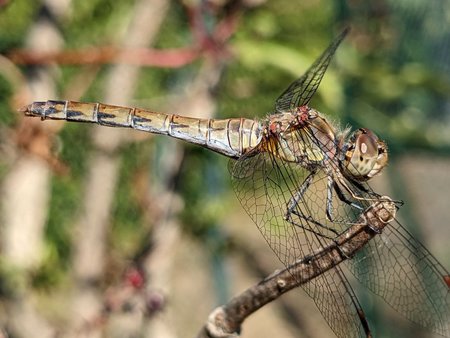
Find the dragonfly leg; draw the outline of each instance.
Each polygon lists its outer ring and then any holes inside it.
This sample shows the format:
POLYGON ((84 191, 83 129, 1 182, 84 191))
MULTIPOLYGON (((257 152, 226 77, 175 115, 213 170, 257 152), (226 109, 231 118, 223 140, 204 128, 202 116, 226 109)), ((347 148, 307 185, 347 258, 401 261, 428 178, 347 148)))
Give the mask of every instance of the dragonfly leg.
MULTIPOLYGON (((323 237, 333 242, 335 246, 329 246, 332 248, 337 250, 342 258, 346 259, 350 259, 353 257, 351 256, 350 256, 344 251, 342 249, 339 245, 340 244, 336 241, 335 237, 331 237, 318 232, 311 229, 305 229, 305 227, 300 225, 297 225, 308 231, 312 232, 312 233, 321 237, 323 237)), ((316 254, 308 254, 310 255, 306 255, 303 259, 303 263, 304 262, 308 264, 318 255, 316 254)), ((320 224, 317 223, 319 222, 313 222, 314 224, 319 225, 322 227, 326 227, 324 225, 320 224)), ((327 230, 331 230, 333 229, 327 228, 327 230)), ((318 254, 321 255, 321 253, 318 254)))
POLYGON ((305 225, 311 223, 319 227, 331 232, 336 235, 340 234, 336 230, 329 227, 315 220, 311 216, 306 217, 303 213, 298 211, 298 208, 302 199, 303 199, 305 193, 311 184, 316 173, 313 169, 303 182, 298 190, 293 194, 288 203, 286 212, 284 216, 284 219, 293 225, 299 227, 316 235, 325 238, 332 240, 336 236, 329 236, 321 232, 313 230, 310 226, 305 225), (306 224, 303 224, 303 222, 299 222, 294 219, 293 215, 297 216, 300 220, 302 219, 306 221, 306 224))
POLYGON ((362 207, 356 203, 353 202, 347 198, 340 188, 336 183, 332 176, 328 176, 327 179, 327 191, 326 210, 326 214, 327 218, 329 221, 334 222, 333 215, 333 206, 332 199, 333 195, 332 191, 335 190, 336 194, 339 199, 340 200, 346 204, 359 210, 363 210, 363 207, 362 207))
POLYGON ((333 194, 332 193, 334 182, 332 177, 331 176, 327 176, 327 190, 326 209, 326 215, 328 220, 332 222, 333 220, 333 215, 332 217, 333 211, 332 198, 333 194))
MULTIPOLYGON (((317 171, 313 170, 309 174, 305 179, 298 190, 293 194, 288 203, 286 212, 284 216, 284 219, 293 225, 301 228, 323 238, 332 240, 336 237, 325 234, 321 231, 314 230, 310 225, 313 224, 320 228, 324 229, 330 233, 337 236, 340 234, 337 230, 325 224, 314 219, 310 216, 305 216, 305 213, 301 211, 299 207, 306 192, 310 186, 317 171), (293 216, 297 216, 298 220, 295 220, 293 216), (301 220, 305 220, 304 224, 301 220)), ((330 174, 327 178, 326 218, 333 223, 333 190, 335 190, 339 199, 345 203, 362 211, 362 207, 346 198, 344 194, 336 184, 333 178, 330 174)), ((343 256, 348 258, 343 252, 343 256)))
MULTIPOLYGON (((357 187, 357 189, 369 195, 375 197, 373 198, 359 198, 357 199, 370 201, 371 200, 378 200, 383 197, 382 196, 369 189, 360 182, 357 181, 353 179, 347 178, 351 183, 357 187)), ((392 200, 393 202, 399 206, 401 206, 405 203, 401 200, 392 200)), ((356 204, 352 204, 352 206, 358 207, 356 204)), ((361 209, 363 209, 360 205, 359 207, 361 209)))
MULTIPOLYGON (((338 178, 339 182, 351 196, 353 199, 361 201, 368 201, 366 202, 375 201, 379 201, 379 197, 377 196, 373 198, 369 197, 362 197, 355 194, 353 190, 352 190, 344 179, 341 175, 337 175, 337 180, 338 178)), ((368 189, 363 188, 365 189, 362 189, 364 192, 368 189)), ((363 185, 360 184, 356 185, 358 186, 358 187, 363 185)))
POLYGON ((302 199, 304 194, 311 184, 313 178, 316 173, 316 171, 311 171, 310 173, 303 182, 298 191, 297 190, 290 199, 287 206, 287 210, 284 217, 286 220, 293 211, 298 205, 299 201, 302 199))
POLYGON ((337 236, 339 232, 315 220, 310 217, 306 217, 303 215, 294 210, 293 211, 286 215, 285 218, 286 221, 295 226, 299 227, 320 237, 331 240, 334 240, 335 236, 331 236, 327 235, 322 232, 317 231, 313 229, 309 226, 307 226, 301 222, 297 222, 292 218, 292 214, 304 220, 308 223, 310 223, 331 232, 337 236))
MULTIPOLYGON (((314 219, 310 216, 306 216, 299 210, 299 204, 303 197, 306 191, 310 186, 316 172, 312 171, 306 178, 298 190, 291 198, 288 203, 287 210, 285 214, 284 219, 293 225, 301 228, 319 237, 334 241, 337 249, 343 258, 347 259, 350 258, 339 246, 335 241, 335 237, 341 234, 337 230, 326 225, 314 219), (333 234, 333 236, 328 235, 322 231, 318 231, 320 228, 325 230, 331 234, 333 234), (294 220, 293 214, 298 217, 299 221, 294 220), (317 230, 312 228, 311 224, 317 226, 317 230), (306 221, 305 224, 301 220, 306 221)), ((338 189, 332 177, 333 176, 328 176, 327 187, 326 214, 327 219, 332 222, 332 193, 333 189, 338 189)), ((360 209, 363 209, 347 199, 340 189, 337 193, 338 197, 343 201, 360 209)))
POLYGON ((366 193, 370 194, 371 192, 361 183, 353 179, 349 179, 358 189, 366 193))
POLYGON ((337 182, 333 182, 333 189, 335 190, 336 194, 340 200, 348 205, 358 209, 361 210, 365 209, 364 208, 358 204, 351 201, 345 196, 341 189, 336 183, 337 182))

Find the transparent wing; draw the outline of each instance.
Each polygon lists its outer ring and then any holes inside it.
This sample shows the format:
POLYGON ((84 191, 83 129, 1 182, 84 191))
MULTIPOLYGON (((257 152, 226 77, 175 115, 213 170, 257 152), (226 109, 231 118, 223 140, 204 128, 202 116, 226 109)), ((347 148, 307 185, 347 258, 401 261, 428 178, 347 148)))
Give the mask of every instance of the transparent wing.
POLYGON ((230 165, 232 184, 238 199, 277 256, 287 267, 315 251, 329 245, 336 236, 357 220, 360 212, 356 213, 334 197, 334 216, 335 222, 331 222, 326 218, 325 202, 327 195, 327 176, 320 170, 310 178, 310 184, 302 196, 298 197, 298 191, 302 189, 311 172, 296 163, 289 163, 278 158, 271 153, 255 151, 244 156, 237 161, 231 160, 230 165), (290 223, 285 219, 289 204, 293 204, 290 223), (291 203, 296 195, 298 199, 297 203, 291 203))
POLYGON ((370 331, 362 309, 357 300, 349 283, 342 272, 338 267, 335 268, 315 278, 312 283, 305 284, 304 288, 313 299, 323 316, 326 320, 337 337, 355 338, 368 337, 370 331))
POLYGON ((337 48, 349 31, 347 27, 341 34, 337 36, 323 53, 306 72, 305 74, 291 84, 280 96, 276 101, 275 108, 277 112, 284 112, 300 106, 307 105, 317 89, 337 48))
POLYGON ((448 282, 448 272, 426 248, 418 241, 396 220, 386 227, 382 235, 374 238, 351 260, 347 262, 352 272, 359 281, 373 292, 381 297, 390 305, 409 320, 443 336, 450 337, 450 286, 448 282))
MULTIPOLYGON (((230 160, 230 169, 233 186, 239 200, 278 257, 288 269, 291 264, 321 248, 330 244, 336 235, 357 220, 360 212, 335 199, 335 223, 327 220, 323 201, 327 198, 327 177, 322 171, 310 172, 298 164, 284 161, 270 153, 256 149, 238 160, 230 160), (292 210, 292 218, 289 223, 286 219, 287 206, 292 204, 293 196, 297 196, 307 180, 311 181, 304 193, 296 202, 292 210)), ((350 286, 340 270, 332 269, 312 280, 303 287, 313 299, 334 332, 340 337, 366 337, 367 323, 363 326, 361 316, 362 311, 357 303, 350 286)), ((298 137, 308 138, 303 134, 298 137)))
POLYGON ((314 240, 301 228, 296 228, 287 223, 284 218, 287 206, 297 184, 301 184, 308 174, 303 168, 293 169, 291 165, 277 159, 267 152, 255 152, 245 155, 237 161, 230 160, 230 170, 233 187, 240 202, 280 260, 287 266, 311 252, 314 240))
MULTIPOLYGON (((329 153, 336 144, 323 144, 317 139, 306 121, 305 126, 298 130, 287 130, 285 134, 294 133, 289 139, 284 135, 283 147, 280 139, 270 140, 271 146, 261 146, 230 165, 233 184, 238 198, 273 250, 286 267, 321 248, 330 244, 336 236, 357 221, 363 210, 380 197, 368 185, 348 180, 341 174, 338 160, 329 153), (297 155, 298 163, 283 161, 290 156, 283 156, 283 152, 297 155)), ((373 292, 381 297, 396 310, 410 320, 439 334, 450 337, 450 275, 428 250, 409 233, 396 219, 388 225, 381 236, 376 236, 347 263, 355 277, 373 292)), ((355 314, 360 312, 357 302, 352 300, 352 291, 340 269, 336 268, 312 280, 305 288, 338 336, 357 336, 363 334, 364 321, 356 321, 355 314), (339 279, 330 278, 334 273, 339 279)), ((322 55, 302 77, 291 84, 276 102, 276 111, 281 112, 307 104, 317 89, 334 53, 349 30, 345 30, 336 38, 322 55)))
MULTIPOLYGON (((388 304, 407 319, 431 331, 450 338, 450 274, 439 262, 397 219, 384 228, 381 236, 376 236, 359 251, 351 260, 347 260, 346 264, 357 279, 365 286, 375 294, 381 297, 388 304)), ((365 190, 368 195, 375 198, 379 195, 374 192, 368 184, 355 185, 351 182, 346 182, 356 195, 365 190)))
MULTIPOLYGON (((349 192, 343 188, 342 181, 333 181, 340 193, 335 192, 331 199, 333 222, 326 217, 327 201, 330 193, 329 178, 320 167, 307 166, 285 161, 271 152, 266 152, 256 149, 237 161, 231 163, 230 167, 233 185, 238 198, 257 226, 270 246, 287 268, 293 263, 319 249, 330 244, 335 236, 356 222, 361 213, 375 199, 380 198, 368 186, 344 180, 349 192), (291 208, 291 218, 287 222, 286 211, 291 208)), ((373 292, 381 297, 397 311, 410 320, 430 330, 445 336, 449 336, 450 300, 449 274, 435 258, 396 219, 386 227, 381 235, 375 237, 351 259, 345 262, 359 281, 373 292)), ((316 291, 307 290, 335 332, 339 335, 340 325, 331 312, 339 304, 345 304, 344 298, 328 299, 320 293, 343 294, 352 288, 343 289, 346 283, 338 283, 327 277, 318 277, 310 283, 316 291)), ((320 146, 323 150, 328 145, 321 145, 306 126, 292 140, 302 141, 285 145, 291 150, 299 152, 298 148, 307 145, 310 154, 319 160, 320 146)), ((325 164, 335 172, 339 170, 338 162, 329 161, 325 164)), ((348 328, 352 334, 359 331, 354 328, 348 328)), ((353 306, 343 312, 351 311, 357 307, 353 306)))

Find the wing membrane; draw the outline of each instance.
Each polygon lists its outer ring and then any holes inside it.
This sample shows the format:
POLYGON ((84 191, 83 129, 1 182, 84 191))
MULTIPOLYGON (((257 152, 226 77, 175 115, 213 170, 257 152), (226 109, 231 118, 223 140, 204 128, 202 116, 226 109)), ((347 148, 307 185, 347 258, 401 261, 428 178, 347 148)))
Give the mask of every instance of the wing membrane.
POLYGON ((306 72, 306 73, 292 83, 290 85, 280 96, 276 101, 275 108, 277 112, 282 112, 290 110, 300 106, 307 105, 316 91, 336 50, 349 31, 347 27, 341 34, 337 36, 323 53, 306 72))
MULTIPOLYGON (((230 171, 234 189, 239 200, 277 256, 288 269, 293 263, 330 244, 336 236, 357 221, 363 210, 382 197, 373 191, 369 185, 353 181, 343 176, 337 159, 327 153, 331 144, 323 144, 317 139, 306 121, 302 130, 288 130, 284 133, 294 133, 289 144, 279 145, 280 139, 271 140, 280 147, 264 147, 264 143, 238 160, 230 162, 230 171), (297 162, 283 161, 283 151, 299 156, 297 162)), ((351 259, 346 261, 351 271, 360 282, 373 292, 381 297, 396 310, 410 320, 442 335, 450 337, 450 298, 449 273, 424 246, 413 237, 396 219, 384 229, 383 235, 375 237, 351 259)), ((345 276, 338 266, 312 280, 303 287, 313 299, 327 321, 338 337, 364 337, 368 335, 367 323, 361 315, 362 311, 345 276)), ((337 48, 348 32, 347 28, 335 39, 304 75, 290 85, 277 100, 275 108, 280 113, 308 104, 318 87, 337 48)))
MULTIPOLYGON (((290 265, 319 249, 329 245, 338 232, 343 231, 349 225, 339 222, 332 222, 326 219, 326 214, 323 202, 326 198, 327 192, 327 183, 326 175, 320 169, 314 174, 311 184, 293 208, 295 214, 292 222, 288 222, 285 218, 287 207, 300 188, 311 173, 297 163, 289 163, 278 158, 272 153, 256 150, 235 161, 231 160, 230 167, 233 187, 239 200, 275 253, 288 269, 290 265)), ((362 311, 343 273, 335 267, 302 286, 313 299, 334 332, 340 337, 366 337, 367 322, 365 326, 359 315, 362 311)), ((356 212, 344 203, 336 200, 336 218, 355 221, 361 211, 356 212)), ((304 138, 309 134, 304 133, 300 136, 304 138)))
MULTIPOLYGON (((326 201, 328 192, 327 175, 320 165, 315 169, 307 169, 298 163, 286 162, 272 153, 257 149, 231 164, 230 169, 234 188, 239 200, 278 257, 288 269, 290 265, 317 250, 330 244, 335 236, 345 230, 355 222, 367 206, 371 204, 370 200, 382 198, 367 185, 358 184, 345 180, 345 184, 350 192, 341 187, 342 198, 334 194, 332 199, 333 213, 333 222, 326 218, 326 201), (286 221, 286 211, 294 198, 296 198, 292 211, 293 217, 291 221, 286 221), (301 198, 295 197, 310 175, 312 179, 301 198), (357 200, 355 196, 367 200, 357 200), (360 207, 352 206, 352 202, 360 207)), ((442 266, 396 219, 386 227, 382 235, 376 236, 360 251, 346 263, 357 279, 370 290, 381 297, 396 310, 410 320, 441 335, 450 336, 450 290, 444 278, 449 274, 442 266)), ((347 337, 353 334, 363 334, 362 329, 346 324, 339 324, 333 313, 337 307, 346 305, 349 309, 344 310, 342 321, 355 316, 347 313, 358 309, 357 305, 349 306, 349 298, 338 296, 352 291, 345 281, 345 275, 338 283, 327 277, 318 276, 304 287, 314 300, 334 331, 340 337, 347 337), (349 330, 345 336, 341 334, 344 326, 349 330)), ((319 140, 313 138, 306 126, 293 140, 302 140, 311 147, 320 147, 319 140)), ((326 165, 334 171, 340 170, 337 161, 329 160, 326 165)), ((330 274, 343 275, 335 267, 330 274)), ((299 145, 289 144, 290 149, 296 149, 299 145)), ((341 186, 342 182, 335 181, 336 185, 341 186)))
POLYGON ((342 272, 339 267, 335 268, 315 278, 312 286, 308 283, 304 288, 313 299, 321 313, 337 336, 342 337, 353 338, 368 337, 369 330, 367 321, 364 317, 363 311, 357 300, 349 283, 342 272))
POLYGON ((449 274, 432 254, 418 241, 396 220, 386 227, 382 236, 376 236, 351 260, 347 262, 352 272, 357 279, 370 290, 381 297, 390 305, 409 320, 443 336, 450 336, 450 290, 443 277, 449 274))

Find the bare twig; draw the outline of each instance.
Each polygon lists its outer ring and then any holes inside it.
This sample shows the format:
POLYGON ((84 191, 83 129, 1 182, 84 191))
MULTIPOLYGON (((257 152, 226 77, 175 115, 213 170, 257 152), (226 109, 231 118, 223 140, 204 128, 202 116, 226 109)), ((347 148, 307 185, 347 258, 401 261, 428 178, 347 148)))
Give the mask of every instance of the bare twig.
POLYGON ((374 204, 364 211, 357 222, 341 235, 337 237, 334 243, 299 261, 288 268, 275 273, 256 285, 252 286, 241 294, 235 297, 225 305, 215 309, 210 315, 206 324, 199 333, 198 337, 216 338, 221 337, 235 337, 239 335, 241 325, 248 316, 266 304, 276 299, 286 292, 307 282, 333 268, 348 258, 352 256, 366 244, 371 238, 380 233, 387 224, 394 219, 396 210, 395 205, 388 197, 374 204))
POLYGON ((180 67, 189 64, 196 60, 201 53, 194 48, 185 48, 166 50, 159 50, 147 48, 121 48, 113 46, 105 46, 74 50, 68 50, 56 52, 48 52, 42 51, 38 52, 22 49, 11 52, 8 56, 15 64, 36 64, 41 65, 46 64, 77 65, 100 64, 127 64, 139 66, 150 66, 174 68, 180 67))

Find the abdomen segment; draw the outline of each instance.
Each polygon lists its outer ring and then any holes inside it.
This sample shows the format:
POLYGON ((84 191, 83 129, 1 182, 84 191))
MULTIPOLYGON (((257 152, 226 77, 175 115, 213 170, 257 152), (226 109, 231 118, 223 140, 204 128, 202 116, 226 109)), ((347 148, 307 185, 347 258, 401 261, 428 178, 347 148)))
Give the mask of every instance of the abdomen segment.
POLYGON ((45 102, 35 102, 21 109, 27 115, 40 117, 44 119, 52 119, 94 123, 114 127, 127 127, 152 133, 165 135, 184 140, 190 143, 198 144, 229 157, 237 158, 250 149, 258 145, 261 140, 261 124, 256 121, 243 118, 217 119, 204 119, 180 116, 175 114, 167 114, 141 109, 109 105, 98 103, 84 103, 72 101, 47 101, 45 102))

